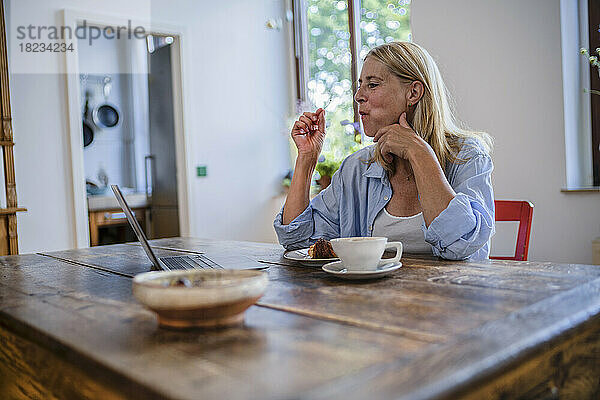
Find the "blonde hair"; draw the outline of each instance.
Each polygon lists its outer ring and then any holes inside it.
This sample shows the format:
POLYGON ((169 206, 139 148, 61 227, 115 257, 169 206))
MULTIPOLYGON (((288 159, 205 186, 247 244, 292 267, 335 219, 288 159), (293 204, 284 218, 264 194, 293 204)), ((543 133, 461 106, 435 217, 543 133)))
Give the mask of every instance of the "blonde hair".
MULTIPOLYGON (((417 134, 431 146, 442 168, 445 169, 447 161, 458 163, 466 161, 456 157, 462 146, 463 139, 477 138, 485 150, 489 153, 492 148, 492 139, 487 133, 472 131, 460 126, 455 118, 450 105, 450 97, 437 66, 430 54, 423 48, 415 43, 407 42, 391 42, 372 48, 365 58, 371 57, 387 66, 390 72, 406 82, 420 81, 424 88, 424 92, 420 100, 415 104, 412 119, 407 121, 413 128, 417 134)), ((377 162, 388 172, 392 174, 395 172, 395 165, 386 161, 381 154, 378 143, 375 151, 368 163, 377 162)))

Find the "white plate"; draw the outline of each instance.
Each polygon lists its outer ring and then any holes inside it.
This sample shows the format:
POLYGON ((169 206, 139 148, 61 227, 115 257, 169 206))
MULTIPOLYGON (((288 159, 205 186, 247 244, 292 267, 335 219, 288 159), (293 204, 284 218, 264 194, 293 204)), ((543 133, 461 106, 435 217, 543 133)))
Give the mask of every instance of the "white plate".
POLYGON ((340 259, 338 258, 314 259, 308 255, 308 248, 297 250, 292 251, 288 251, 284 253, 284 258, 293 261, 299 262, 304 265, 314 266, 315 265, 321 265, 325 263, 329 263, 333 261, 337 261, 340 259))
POLYGON ((383 260, 379 262, 377 270, 371 271, 348 271, 343 265, 341 261, 333 262, 323 265, 322 270, 328 273, 344 279, 356 280, 365 279, 371 279, 380 278, 398 269, 402 266, 402 262, 395 263, 383 260))

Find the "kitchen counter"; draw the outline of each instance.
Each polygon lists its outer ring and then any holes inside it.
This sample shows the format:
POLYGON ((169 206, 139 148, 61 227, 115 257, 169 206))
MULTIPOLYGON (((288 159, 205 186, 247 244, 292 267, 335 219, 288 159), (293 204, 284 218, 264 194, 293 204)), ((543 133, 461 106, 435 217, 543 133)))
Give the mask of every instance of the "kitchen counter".
MULTIPOLYGON (((94 211, 102 210, 121 209, 115 197, 109 189, 105 194, 99 195, 87 195, 88 205, 88 211, 94 211)), ((150 203, 147 198, 145 192, 136 192, 134 193, 124 194, 125 199, 130 207, 131 208, 140 208, 147 207, 150 203)))

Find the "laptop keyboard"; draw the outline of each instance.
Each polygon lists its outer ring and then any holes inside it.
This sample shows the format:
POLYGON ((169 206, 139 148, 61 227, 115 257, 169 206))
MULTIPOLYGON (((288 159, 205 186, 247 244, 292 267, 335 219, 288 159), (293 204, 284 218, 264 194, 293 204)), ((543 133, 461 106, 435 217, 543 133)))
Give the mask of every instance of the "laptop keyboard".
POLYGON ((203 255, 195 255, 193 256, 182 256, 164 257, 160 257, 160 261, 161 261, 170 269, 180 270, 191 269, 224 269, 223 267, 209 258, 203 255))

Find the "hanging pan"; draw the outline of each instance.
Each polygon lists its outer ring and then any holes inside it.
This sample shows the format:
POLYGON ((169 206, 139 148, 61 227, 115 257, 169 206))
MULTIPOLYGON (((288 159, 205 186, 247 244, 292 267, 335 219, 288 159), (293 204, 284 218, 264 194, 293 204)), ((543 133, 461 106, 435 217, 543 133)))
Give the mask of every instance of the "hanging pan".
POLYGON ((90 93, 86 91, 85 104, 82 121, 83 133, 83 143, 84 147, 89 146, 93 142, 94 138, 94 130, 92 122, 90 119, 89 110, 89 99, 90 93))
POLYGON ((110 94, 112 87, 111 79, 109 76, 105 76, 103 83, 103 92, 105 100, 104 103, 99 104, 93 111, 93 120, 95 124, 99 127, 104 129, 108 128, 112 128, 117 126, 120 120, 120 114, 117 107, 114 105, 109 103, 107 100, 110 94))
POLYGON ((108 128, 112 128, 118 125, 120 118, 119 112, 115 106, 108 103, 104 103, 96 107, 93 112, 93 120, 95 124, 99 127, 104 129, 108 128))

